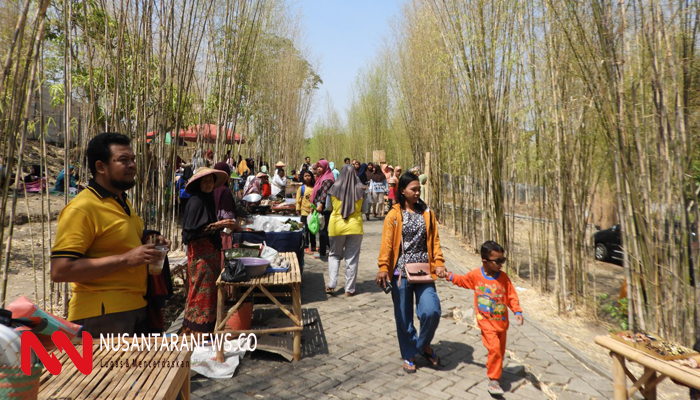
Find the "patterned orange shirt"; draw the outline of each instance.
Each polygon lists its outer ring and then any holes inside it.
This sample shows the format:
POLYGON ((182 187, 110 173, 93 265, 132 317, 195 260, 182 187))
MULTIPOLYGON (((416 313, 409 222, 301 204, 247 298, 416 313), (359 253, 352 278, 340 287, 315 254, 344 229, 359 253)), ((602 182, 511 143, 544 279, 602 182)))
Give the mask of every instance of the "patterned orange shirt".
POLYGON ((456 285, 464 288, 474 290, 474 307, 476 314, 478 323, 481 330, 501 332, 507 330, 509 325, 507 306, 515 313, 522 313, 517 294, 509 278, 505 272, 501 270, 495 278, 490 277, 486 275, 482 267, 471 271, 465 275, 460 275, 450 274, 447 279, 456 285))

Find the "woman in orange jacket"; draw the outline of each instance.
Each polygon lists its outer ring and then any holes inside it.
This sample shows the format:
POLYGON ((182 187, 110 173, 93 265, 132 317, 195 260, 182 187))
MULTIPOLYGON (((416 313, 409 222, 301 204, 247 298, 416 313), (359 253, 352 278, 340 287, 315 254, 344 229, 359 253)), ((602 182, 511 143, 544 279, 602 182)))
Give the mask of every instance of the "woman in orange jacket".
POLYGON ((433 279, 445 273, 444 259, 440 245, 437 222, 434 214, 420 198, 420 184, 417 175, 407 172, 399 180, 396 195, 396 202, 385 218, 378 264, 379 271, 376 277, 377 284, 385 289, 390 287, 394 308, 398 339, 401 353, 404 363, 403 368, 406 373, 416 373, 415 355, 419 354, 426 358, 429 366, 437 369, 440 365, 439 358, 430 345, 438 326, 441 313, 440 303, 434 282, 415 284, 408 283, 405 270, 406 263, 429 263, 433 279), (420 334, 413 325, 414 304, 412 300, 416 297, 415 312, 420 322, 420 334))

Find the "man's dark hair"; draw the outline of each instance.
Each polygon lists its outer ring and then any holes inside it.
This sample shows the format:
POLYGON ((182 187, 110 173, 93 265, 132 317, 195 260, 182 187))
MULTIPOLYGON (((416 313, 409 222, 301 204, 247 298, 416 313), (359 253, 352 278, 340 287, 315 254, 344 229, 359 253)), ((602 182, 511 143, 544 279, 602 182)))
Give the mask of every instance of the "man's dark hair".
POLYGON ((488 259, 489 255, 492 251, 500 252, 501 253, 505 253, 505 251, 501 245, 494 241, 487 241, 483 243, 481 247, 480 252, 482 259, 488 259))
POLYGON ((310 160, 310 156, 306 156, 305 159, 305 160, 308 159, 310 160))
POLYGON ((347 157, 344 159, 344 163, 348 163, 346 162, 351 161, 351 159, 347 157))
MULTIPOLYGON (((401 191, 407 188, 410 183, 419 180, 418 176, 410 172, 407 172, 402 175, 399 180, 398 186, 396 190, 396 196, 399 203, 402 209, 405 209, 405 205, 406 199, 401 191)), ((427 205, 423 201, 419 199, 415 206, 419 212, 423 212, 427 209, 427 205)))
POLYGON ((88 167, 93 177, 96 177, 96 162, 101 161, 104 163, 108 163, 111 156, 111 150, 110 146, 114 144, 121 145, 130 145, 130 139, 125 135, 118 133, 108 132, 104 132, 97 135, 88 143, 87 152, 88 167))

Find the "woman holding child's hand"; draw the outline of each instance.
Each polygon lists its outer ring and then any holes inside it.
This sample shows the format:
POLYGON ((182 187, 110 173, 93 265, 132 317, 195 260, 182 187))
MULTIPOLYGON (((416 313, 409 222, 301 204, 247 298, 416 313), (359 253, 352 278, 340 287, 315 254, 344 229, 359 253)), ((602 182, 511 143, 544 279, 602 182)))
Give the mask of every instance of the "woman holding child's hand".
POLYGON ((441 314, 440 301, 437 294, 434 282, 428 283, 409 284, 406 278, 405 263, 429 263, 432 277, 445 276, 444 259, 440 245, 437 221, 433 213, 420 198, 420 185, 418 177, 411 173, 405 173, 399 180, 396 196, 396 202, 385 218, 378 264, 379 270, 375 280, 379 286, 391 291, 401 355, 404 361, 403 369, 407 373, 416 373, 415 354, 421 354, 427 361, 429 366, 436 369, 440 367, 440 360, 431 345, 441 314), (414 296, 416 300, 416 314, 420 322, 420 334, 413 325, 413 302, 414 296))

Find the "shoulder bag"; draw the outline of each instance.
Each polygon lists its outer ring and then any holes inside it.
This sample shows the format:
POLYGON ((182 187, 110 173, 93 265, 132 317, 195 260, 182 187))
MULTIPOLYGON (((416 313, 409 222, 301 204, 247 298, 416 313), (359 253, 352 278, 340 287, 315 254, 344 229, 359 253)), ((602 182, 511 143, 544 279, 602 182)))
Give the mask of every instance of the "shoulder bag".
MULTIPOLYGON (((435 281, 431 274, 430 265, 429 263, 405 263, 405 269, 408 283, 412 284, 431 283, 435 281)), ((401 243, 401 253, 405 259, 405 256, 403 235, 401 231, 402 238, 401 243)))

